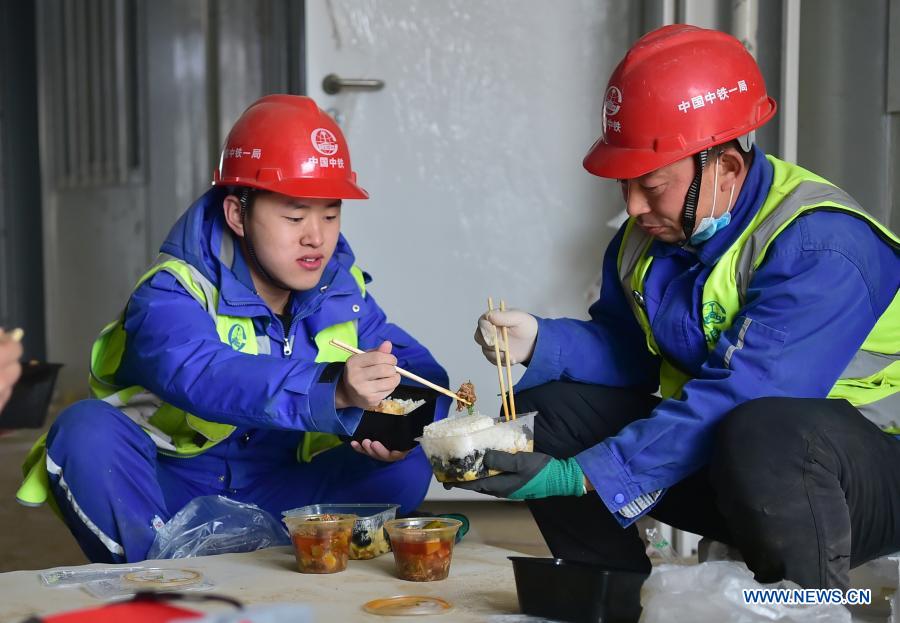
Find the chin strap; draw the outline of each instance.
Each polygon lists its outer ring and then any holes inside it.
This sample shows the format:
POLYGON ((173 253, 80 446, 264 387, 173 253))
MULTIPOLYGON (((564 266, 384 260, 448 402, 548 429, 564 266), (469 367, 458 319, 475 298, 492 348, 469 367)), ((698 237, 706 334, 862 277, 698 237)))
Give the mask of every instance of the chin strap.
POLYGON ((688 243, 695 227, 696 217, 696 212, 703 172, 707 164, 709 149, 705 149, 695 155, 697 170, 690 186, 686 194, 683 211, 682 222, 682 227, 684 234, 684 238, 679 244, 682 246, 688 243))
POLYGON ((244 231, 244 241, 251 261, 260 275, 270 283, 280 289, 291 292, 292 288, 271 275, 269 273, 258 260, 252 240, 251 233, 249 229, 249 220, 247 216, 249 209, 251 194, 251 188, 245 187, 241 189, 238 197, 241 208, 241 219, 244 231))

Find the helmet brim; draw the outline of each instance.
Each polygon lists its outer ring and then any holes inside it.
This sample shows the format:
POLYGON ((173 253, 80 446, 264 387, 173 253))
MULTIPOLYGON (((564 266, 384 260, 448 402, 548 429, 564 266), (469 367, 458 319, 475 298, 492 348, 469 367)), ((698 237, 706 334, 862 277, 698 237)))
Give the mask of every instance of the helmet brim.
POLYGON ((256 180, 249 180, 242 178, 226 178, 213 183, 218 186, 245 186, 297 198, 362 200, 370 198, 368 192, 351 181, 342 179, 292 179, 261 183, 256 180))

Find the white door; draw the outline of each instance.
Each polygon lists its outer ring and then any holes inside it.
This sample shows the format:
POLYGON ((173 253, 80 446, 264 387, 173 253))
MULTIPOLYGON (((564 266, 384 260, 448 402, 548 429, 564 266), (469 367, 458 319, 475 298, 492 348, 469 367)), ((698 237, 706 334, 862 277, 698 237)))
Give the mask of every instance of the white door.
MULTIPOLYGON (((585 152, 599 133, 603 95, 608 75, 631 41, 629 3, 588 0, 553 3, 538 0, 444 1, 384 0, 306 0, 308 93, 335 116, 347 135, 360 184, 370 192, 371 200, 346 203, 342 225, 362 267, 375 277, 370 290, 391 319, 425 343, 449 372, 452 389, 470 378, 476 385, 481 412, 496 414, 499 407, 497 374, 472 341, 477 316, 486 310, 488 296, 542 316, 585 317, 605 248, 614 231, 607 223, 621 211, 621 198, 613 184, 588 175, 580 165, 585 152), (323 77, 383 79, 385 87, 379 91, 346 90, 331 96, 322 91, 323 77)), ((442 487, 432 487, 432 497, 446 495, 442 487)))

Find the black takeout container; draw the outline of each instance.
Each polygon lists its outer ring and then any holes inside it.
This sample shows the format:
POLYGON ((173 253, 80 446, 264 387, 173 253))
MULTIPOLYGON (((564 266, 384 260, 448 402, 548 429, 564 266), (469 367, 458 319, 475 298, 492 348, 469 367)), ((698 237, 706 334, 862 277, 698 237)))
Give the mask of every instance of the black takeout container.
POLYGON ((362 419, 353 436, 348 438, 358 441, 369 439, 380 442, 390 450, 406 451, 416 446, 416 438, 421 436, 424 427, 433 421, 438 394, 431 389, 403 385, 399 385, 391 395, 391 399, 425 400, 425 403, 406 415, 386 414, 378 412, 364 411, 362 419))
POLYGON ((9 401, 0 413, 0 429, 35 428, 42 428, 52 396, 58 372, 63 364, 47 363, 33 361, 22 364, 22 374, 13 388, 9 401))
POLYGON ((509 557, 513 565, 517 594, 521 610, 524 614, 578 623, 637 623, 641 615, 640 590, 649 573, 617 570, 594 564, 555 558, 509 557))

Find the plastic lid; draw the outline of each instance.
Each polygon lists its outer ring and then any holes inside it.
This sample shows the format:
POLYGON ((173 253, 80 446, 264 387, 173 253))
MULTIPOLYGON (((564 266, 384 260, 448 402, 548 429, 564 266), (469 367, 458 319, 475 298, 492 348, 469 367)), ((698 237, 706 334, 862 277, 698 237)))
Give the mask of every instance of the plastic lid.
POLYGON ((367 612, 378 615, 387 616, 411 616, 440 614, 450 611, 453 607, 451 603, 441 598, 426 596, 396 596, 373 600, 364 604, 363 609, 367 612))
POLYGON ((147 568, 142 570, 126 573, 123 577, 123 581, 145 588, 162 589, 192 585, 200 582, 204 578, 200 572, 188 569, 147 568))

